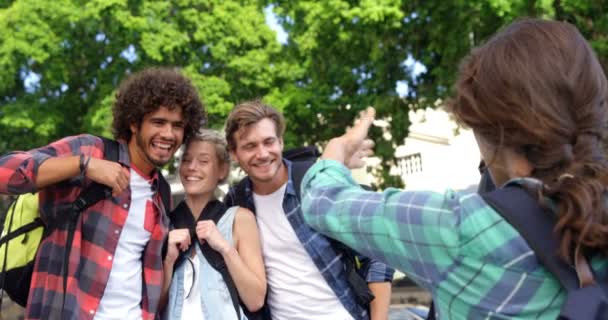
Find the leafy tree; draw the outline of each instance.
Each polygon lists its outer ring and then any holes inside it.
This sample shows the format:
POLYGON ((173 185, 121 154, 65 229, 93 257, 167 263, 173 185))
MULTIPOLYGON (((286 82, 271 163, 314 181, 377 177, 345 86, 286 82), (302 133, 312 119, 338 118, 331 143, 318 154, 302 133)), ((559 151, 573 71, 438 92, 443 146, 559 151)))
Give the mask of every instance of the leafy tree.
POLYGON ((111 105, 115 88, 127 74, 148 66, 165 65, 181 67, 193 80, 206 104, 211 126, 220 126, 235 101, 268 94, 289 71, 278 59, 282 50, 273 33, 266 24, 262 9, 256 1, 207 1, 201 0, 157 1, 98 0, 88 1, 66 0, 49 1, 20 0, 4 3, 0 13, 0 47, 0 152, 34 147, 63 136, 86 131, 110 136, 111 105))
POLYGON ((16 0, 0 2, 0 90, 0 154, 10 150, 32 148, 63 136, 83 132, 109 135, 110 109, 115 88, 125 75, 148 66, 167 65, 182 67, 198 87, 207 106, 210 127, 220 127, 231 107, 238 101, 261 97, 284 112, 289 123, 285 141, 287 146, 315 143, 320 144, 343 131, 358 111, 369 105, 377 107, 379 117, 387 120, 387 127, 373 129, 377 144, 376 151, 382 158, 382 185, 399 185, 399 179, 388 175, 388 169, 395 161, 393 152, 407 134, 409 110, 435 106, 437 100, 449 97, 459 62, 473 47, 480 44, 504 25, 521 16, 536 16, 570 21, 576 25, 591 42, 605 66, 608 55, 608 16, 603 14, 607 1, 557 0, 473 0, 469 1, 401 0, 342 0, 260 1, 179 0, 173 1, 147 0, 58 0, 52 1, 16 0), (289 39, 281 45, 266 23, 263 8, 272 7, 289 39), (412 72, 415 65, 417 61, 426 68, 422 73, 412 72), (408 87, 407 93, 397 92, 397 83, 408 87))
POLYGON ((323 141, 343 131, 353 114, 347 110, 360 110, 368 105, 376 106, 378 117, 388 119, 388 130, 376 130, 373 134, 377 143, 376 152, 383 158, 382 185, 398 185, 400 180, 388 175, 388 169, 394 162, 394 147, 402 142, 407 133, 409 111, 417 108, 436 107, 436 101, 449 97, 460 60, 475 46, 479 45, 503 26, 520 17, 528 16, 567 20, 578 26, 596 49, 602 61, 608 59, 608 44, 605 35, 608 30, 608 18, 603 14, 606 1, 554 0, 512 0, 443 1, 397 0, 370 1, 323 0, 285 1, 270 1, 289 37, 285 50, 295 66, 299 62, 300 69, 296 81, 286 85, 283 91, 290 93, 276 101, 285 109, 291 131, 300 133, 289 136, 291 143, 297 144, 307 141, 323 141), (395 85, 398 80, 409 88, 406 97, 399 97, 395 85), (425 66, 426 72, 413 74, 412 59, 425 66), (312 122, 297 119, 313 119, 316 114, 320 121, 312 122))

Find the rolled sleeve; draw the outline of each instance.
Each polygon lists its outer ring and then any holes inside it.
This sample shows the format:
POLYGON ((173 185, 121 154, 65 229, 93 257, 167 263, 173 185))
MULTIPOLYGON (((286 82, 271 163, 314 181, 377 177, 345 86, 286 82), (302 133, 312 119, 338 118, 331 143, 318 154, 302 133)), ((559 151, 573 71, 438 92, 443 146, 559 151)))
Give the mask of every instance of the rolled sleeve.
POLYGON ((75 155, 82 153, 90 155, 91 149, 102 144, 100 139, 91 135, 81 135, 63 138, 43 147, 27 151, 18 151, 12 152, 0 157, 0 193, 7 194, 20 194, 38 191, 36 185, 39 168, 45 161, 52 157, 59 157, 75 155))
POLYGON ((366 275, 365 274, 367 283, 380 282, 391 282, 395 271, 396 270, 381 262, 373 259, 369 261, 370 265, 366 275))

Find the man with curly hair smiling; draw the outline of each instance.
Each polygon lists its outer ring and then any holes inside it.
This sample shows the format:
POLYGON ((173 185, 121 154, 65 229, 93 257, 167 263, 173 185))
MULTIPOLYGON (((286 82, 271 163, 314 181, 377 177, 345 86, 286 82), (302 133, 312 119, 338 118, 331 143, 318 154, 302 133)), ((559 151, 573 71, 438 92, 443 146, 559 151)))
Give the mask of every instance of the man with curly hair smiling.
POLYGON ((162 175, 157 168, 167 163, 181 144, 198 130, 205 117, 204 110, 196 90, 189 80, 176 69, 166 68, 151 68, 131 75, 119 87, 113 109, 113 133, 118 145, 118 162, 104 160, 104 143, 101 138, 87 134, 67 137, 43 147, 24 152, 12 152, 0 158, 0 194, 20 194, 39 191, 41 217, 53 217, 61 204, 72 203, 84 188, 95 182, 112 188, 112 197, 98 202, 79 215, 71 247, 66 251, 66 229, 61 227, 55 229, 41 242, 30 286, 26 318, 33 319, 153 319, 157 310, 162 278, 162 245, 168 231, 167 209, 162 203, 158 185, 162 175), (69 252, 67 284, 63 283, 63 259, 65 252, 69 252))

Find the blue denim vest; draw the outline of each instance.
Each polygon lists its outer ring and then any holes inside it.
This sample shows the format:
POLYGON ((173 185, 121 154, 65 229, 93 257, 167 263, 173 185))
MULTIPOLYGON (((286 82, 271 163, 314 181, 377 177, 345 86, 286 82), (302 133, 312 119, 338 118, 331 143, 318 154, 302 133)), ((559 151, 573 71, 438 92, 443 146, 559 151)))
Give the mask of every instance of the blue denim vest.
MULTIPOLYGON (((201 252, 199 247, 194 245, 189 248, 188 254, 192 250, 196 250, 196 257, 200 262, 198 273, 201 280, 198 289, 200 290, 201 302, 205 320, 231 320, 238 319, 227 287, 220 273, 215 270, 207 261, 201 252)), ((182 263, 175 269, 172 281, 169 290, 169 300, 162 317, 164 319, 181 319, 183 302, 185 294, 184 285, 184 278, 185 268, 190 267, 189 263, 182 263)), ((234 218, 238 207, 231 207, 225 213, 219 221, 217 227, 219 231, 228 242, 233 243, 232 235, 234 218)), ((241 320, 247 320, 241 308, 241 320)))

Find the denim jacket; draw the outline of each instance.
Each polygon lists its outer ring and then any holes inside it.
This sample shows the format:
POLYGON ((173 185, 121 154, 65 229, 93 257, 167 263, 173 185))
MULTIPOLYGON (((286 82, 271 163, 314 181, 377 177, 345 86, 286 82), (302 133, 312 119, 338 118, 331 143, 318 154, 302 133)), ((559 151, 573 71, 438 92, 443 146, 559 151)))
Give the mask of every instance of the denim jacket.
MULTIPOLYGON (((204 281, 199 281, 198 290, 200 291, 201 303, 205 320, 231 320, 238 319, 233 305, 229 291, 220 273, 215 270, 207 261, 200 250, 199 246, 191 245, 187 253, 191 255, 191 250, 196 250, 195 258, 199 259, 200 264, 197 272, 204 281)), ((169 299, 168 304, 164 312, 162 319, 181 319, 184 297, 186 293, 184 289, 184 280, 185 268, 190 268, 190 264, 185 262, 178 265, 174 272, 173 278, 169 290, 169 299)), ((238 207, 231 207, 225 213, 219 221, 217 227, 224 238, 229 242, 233 242, 232 234, 235 215, 238 207)), ((241 320, 247 320, 241 308, 241 320)))

